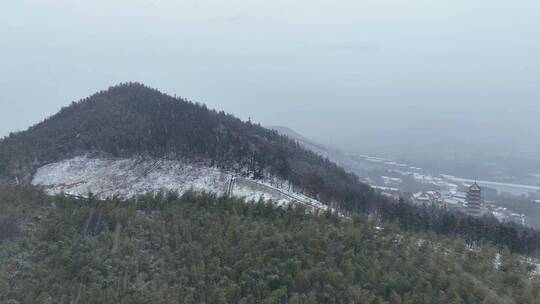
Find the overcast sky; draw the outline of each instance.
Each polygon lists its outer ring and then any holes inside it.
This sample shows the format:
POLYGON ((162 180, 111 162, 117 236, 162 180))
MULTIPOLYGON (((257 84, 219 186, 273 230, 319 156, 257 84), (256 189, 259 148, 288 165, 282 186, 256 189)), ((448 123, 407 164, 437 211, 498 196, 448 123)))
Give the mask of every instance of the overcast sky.
POLYGON ((540 1, 536 0, 294 0, 91 0, 6 0, 0 3, 0 136, 28 127, 73 101, 120 82, 138 81, 166 92, 179 95, 266 125, 286 125, 311 138, 347 149, 361 151, 414 145, 469 144, 476 135, 491 149, 512 147, 515 151, 536 151, 540 141, 540 1))

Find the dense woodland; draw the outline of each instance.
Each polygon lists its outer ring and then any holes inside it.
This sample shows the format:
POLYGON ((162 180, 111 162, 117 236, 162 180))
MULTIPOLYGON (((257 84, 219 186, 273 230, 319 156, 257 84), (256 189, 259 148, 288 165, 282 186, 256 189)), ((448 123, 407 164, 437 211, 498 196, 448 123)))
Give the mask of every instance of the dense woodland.
POLYGON ((55 115, 23 132, 13 133, 0 141, 0 184, 28 184, 34 171, 44 164, 83 154, 94 154, 115 157, 145 156, 187 160, 225 169, 258 178, 264 175, 278 176, 291 182, 297 190, 318 199, 348 215, 360 212, 377 216, 383 220, 396 223, 403 229, 415 231, 432 231, 443 235, 461 235, 471 247, 489 243, 501 248, 507 247, 514 252, 538 256, 540 249, 540 233, 526 228, 498 223, 492 219, 473 219, 457 214, 449 214, 428 208, 420 208, 399 204, 379 195, 367 185, 360 183, 354 174, 350 174, 328 160, 306 150, 293 140, 251 122, 244 122, 231 115, 208 109, 203 105, 166 95, 137 83, 128 83, 113 87, 68 106, 55 115))
POLYGON ((536 258, 540 258, 540 232, 537 230, 512 223, 500 223, 495 217, 487 217, 479 218, 471 217, 461 213, 451 212, 434 207, 417 207, 402 202, 397 204, 385 204, 378 209, 377 214, 382 221, 395 223, 402 229, 408 231, 430 231, 440 235, 453 236, 459 236, 465 240, 467 245, 472 248, 480 248, 485 245, 490 244, 500 249, 507 248, 514 252, 524 254, 536 258))
POLYGON ((411 233, 389 224, 379 227, 375 220, 361 214, 346 219, 331 213, 313 214, 301 208, 277 208, 265 203, 245 203, 239 200, 196 194, 179 197, 173 194, 140 197, 126 201, 79 200, 66 197, 49 197, 32 187, 0 187, 0 232, 0 303, 22 303, 380 303, 540 303, 540 281, 533 271, 535 267, 524 262, 523 258, 503 249, 498 257, 497 250, 486 245, 480 250, 469 250, 463 239, 437 237, 430 233, 411 233))

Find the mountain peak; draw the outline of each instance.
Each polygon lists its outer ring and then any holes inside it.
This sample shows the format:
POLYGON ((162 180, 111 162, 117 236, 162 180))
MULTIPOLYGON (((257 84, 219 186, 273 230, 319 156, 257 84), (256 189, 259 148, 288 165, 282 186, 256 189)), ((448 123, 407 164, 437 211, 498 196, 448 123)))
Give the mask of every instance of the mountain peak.
POLYGON ((150 87, 138 82, 128 82, 122 83, 109 87, 107 90, 103 90, 85 99, 81 100, 81 102, 94 102, 99 103, 99 101, 116 102, 122 101, 124 102, 135 101, 151 103, 162 98, 166 98, 173 99, 173 97, 167 95, 154 88, 150 87))
POLYGON ((138 82, 123 82, 125 83, 120 83, 116 85, 111 86, 105 91, 103 92, 108 93, 128 93, 134 91, 153 91, 157 92, 158 90, 150 87, 142 83, 138 82))

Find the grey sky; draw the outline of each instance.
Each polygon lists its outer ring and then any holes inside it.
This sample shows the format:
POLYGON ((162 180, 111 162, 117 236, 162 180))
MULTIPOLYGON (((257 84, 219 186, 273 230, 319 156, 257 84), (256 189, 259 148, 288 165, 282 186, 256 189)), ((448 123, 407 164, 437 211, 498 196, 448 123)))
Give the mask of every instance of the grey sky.
POLYGON ((286 125, 309 137, 348 149, 362 151, 404 149, 410 144, 420 147, 438 145, 442 147, 472 143, 472 136, 481 136, 481 147, 471 145, 471 149, 508 149, 530 153, 540 151, 540 48, 540 1, 464 0, 298 0, 294 1, 270 0, 104 0, 82 1, 9 0, 0 2, 0 136, 15 130, 22 130, 73 101, 120 82, 138 81, 172 94, 176 94, 266 125, 286 125))

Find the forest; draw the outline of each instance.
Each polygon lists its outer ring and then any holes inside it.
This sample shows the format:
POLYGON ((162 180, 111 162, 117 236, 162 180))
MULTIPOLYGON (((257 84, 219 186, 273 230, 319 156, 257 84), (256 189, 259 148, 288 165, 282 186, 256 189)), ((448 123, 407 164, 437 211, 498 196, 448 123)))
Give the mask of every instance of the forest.
POLYGON ((486 245, 476 251, 468 247, 465 240, 458 237, 444 237, 428 232, 411 232, 389 223, 381 223, 375 218, 359 214, 347 219, 331 212, 315 214, 300 207, 277 207, 267 202, 248 203, 235 199, 204 194, 189 193, 181 197, 171 193, 141 196, 127 201, 116 200, 98 201, 92 198, 84 200, 60 196, 52 197, 33 187, 21 186, 0 187, 0 261, 0 302, 7 303, 387 303, 537 303, 540 295, 540 281, 534 265, 528 264, 522 256, 486 245))
POLYGON ((375 216, 382 220, 397 224, 401 229, 413 231, 434 232, 443 236, 459 236, 465 239, 469 246, 479 247, 483 244, 492 244, 500 249, 507 248, 513 252, 540 257, 540 232, 516 225, 499 223, 491 218, 474 219, 461 214, 448 213, 428 207, 422 208, 396 202, 379 194, 366 184, 360 183, 358 177, 324 158, 301 147, 297 142, 249 121, 245 122, 229 114, 209 109, 204 105, 177 97, 167 95, 138 83, 125 83, 100 92, 74 103, 26 131, 14 133, 0 140, 0 185, 29 184, 34 171, 44 164, 80 155, 103 155, 109 157, 124 157, 143 156, 187 160, 257 178, 264 176, 277 176, 292 183, 295 190, 317 199, 349 216, 358 213, 375 216))
POLYGON ((427 206, 419 207, 401 202, 397 204, 387 204, 383 205, 378 209, 377 213, 382 221, 394 223, 404 230, 421 232, 422 231, 430 231, 439 235, 454 236, 459 236, 465 240, 467 245, 472 248, 480 248, 488 243, 500 249, 507 248, 513 252, 522 254, 536 258, 540 257, 540 233, 538 230, 513 223, 500 223, 496 218, 487 216, 480 218, 473 217, 457 212, 450 212, 446 210, 427 206))

